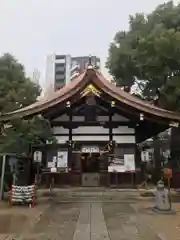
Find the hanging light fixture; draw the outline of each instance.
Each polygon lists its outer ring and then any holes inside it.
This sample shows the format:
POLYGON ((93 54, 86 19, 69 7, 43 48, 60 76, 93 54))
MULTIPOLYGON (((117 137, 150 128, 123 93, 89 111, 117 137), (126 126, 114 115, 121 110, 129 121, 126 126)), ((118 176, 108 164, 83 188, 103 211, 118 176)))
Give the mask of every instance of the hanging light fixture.
POLYGON ((140 121, 143 121, 144 119, 144 114, 142 113, 140 113, 140 121))
POLYGON ((111 107, 115 107, 115 101, 111 101, 111 107))
POLYGON ((66 103, 66 107, 69 108, 71 107, 71 105, 70 101, 67 101, 66 103))

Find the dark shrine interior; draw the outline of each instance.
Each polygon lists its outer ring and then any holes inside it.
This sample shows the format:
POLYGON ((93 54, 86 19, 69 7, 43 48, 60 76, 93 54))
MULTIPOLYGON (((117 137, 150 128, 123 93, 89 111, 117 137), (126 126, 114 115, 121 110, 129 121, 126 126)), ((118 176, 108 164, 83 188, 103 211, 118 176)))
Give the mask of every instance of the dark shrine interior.
POLYGON ((100 153, 85 153, 81 154, 81 167, 82 173, 98 173, 99 171, 99 159, 100 153))

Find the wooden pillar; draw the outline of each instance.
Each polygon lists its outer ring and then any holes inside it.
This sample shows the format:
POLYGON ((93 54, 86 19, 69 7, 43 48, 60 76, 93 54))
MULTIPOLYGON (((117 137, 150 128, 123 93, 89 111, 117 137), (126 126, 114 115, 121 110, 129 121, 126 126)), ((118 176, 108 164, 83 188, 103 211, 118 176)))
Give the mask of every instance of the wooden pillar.
MULTIPOLYGON (((113 141, 113 131, 112 122, 112 118, 114 111, 113 109, 114 105, 113 103, 115 102, 111 102, 111 105, 109 109, 109 142, 112 143, 113 141)), ((110 174, 108 171, 108 185, 110 185, 110 174)), ((112 150, 108 153, 113 153, 113 148, 110 149, 112 150)), ((108 160, 109 162, 109 159, 108 160)))
POLYGON ((109 112, 109 141, 113 141, 113 133, 112 122, 112 118, 113 112, 112 107, 109 112))
POLYGON ((69 178, 68 182, 71 186, 71 176, 70 178, 72 167, 72 144, 73 146, 72 137, 72 120, 73 116, 72 111, 71 104, 68 100, 67 105, 69 119, 68 128, 69 132, 68 141, 68 171, 69 173, 68 180, 69 178))

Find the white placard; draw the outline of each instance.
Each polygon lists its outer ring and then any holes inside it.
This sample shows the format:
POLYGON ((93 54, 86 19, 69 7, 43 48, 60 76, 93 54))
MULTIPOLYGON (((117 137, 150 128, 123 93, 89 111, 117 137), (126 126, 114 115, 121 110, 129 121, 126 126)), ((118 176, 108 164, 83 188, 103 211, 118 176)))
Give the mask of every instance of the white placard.
POLYGON ((35 151, 33 157, 33 158, 35 162, 39 162, 39 164, 42 160, 42 152, 40 151, 35 151))
POLYGON ((125 171, 127 172, 131 172, 135 171, 135 159, 134 154, 125 154, 124 157, 124 163, 125 171))
POLYGON ((35 195, 36 193, 35 189, 35 185, 22 186, 12 185, 11 192, 11 203, 33 203, 34 200, 32 199, 35 199, 35 195))
POLYGON ((81 152, 84 153, 98 153, 100 150, 98 146, 84 146, 83 148, 82 146, 81 152))
POLYGON ((108 172, 125 172, 124 158, 122 157, 116 157, 112 159, 109 164, 108 168, 108 172))
POLYGON ((149 152, 147 151, 142 151, 141 154, 141 160, 142 162, 146 162, 149 161, 149 152))
POLYGON ((57 172, 57 168, 53 167, 52 166, 51 171, 52 173, 56 173, 57 172))
POLYGON ((113 165, 115 166, 109 166, 108 168, 108 172, 125 172, 125 167, 123 166, 117 166, 113 165))
POLYGON ((53 156, 53 163, 56 163, 57 161, 57 157, 55 156, 53 156))
POLYGON ((68 166, 68 152, 66 151, 61 151, 63 152, 58 152, 57 155, 57 167, 60 168, 67 168, 68 166))
POLYGON ((55 166, 54 162, 48 162, 47 166, 48 164, 48 168, 54 168, 55 166))

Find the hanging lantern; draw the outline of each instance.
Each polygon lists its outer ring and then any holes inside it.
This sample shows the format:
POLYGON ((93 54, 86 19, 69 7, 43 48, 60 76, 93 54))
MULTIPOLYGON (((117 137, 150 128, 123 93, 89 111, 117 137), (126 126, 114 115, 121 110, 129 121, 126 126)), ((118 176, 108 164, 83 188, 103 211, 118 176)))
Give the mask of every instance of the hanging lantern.
POLYGON ((140 113, 140 121, 143 121, 144 119, 144 114, 142 113, 140 113))
POLYGON ((67 101, 66 103, 66 107, 69 108, 71 107, 71 105, 70 101, 67 101))
POLYGON ((111 106, 112 108, 115 107, 115 101, 111 101, 111 106))

